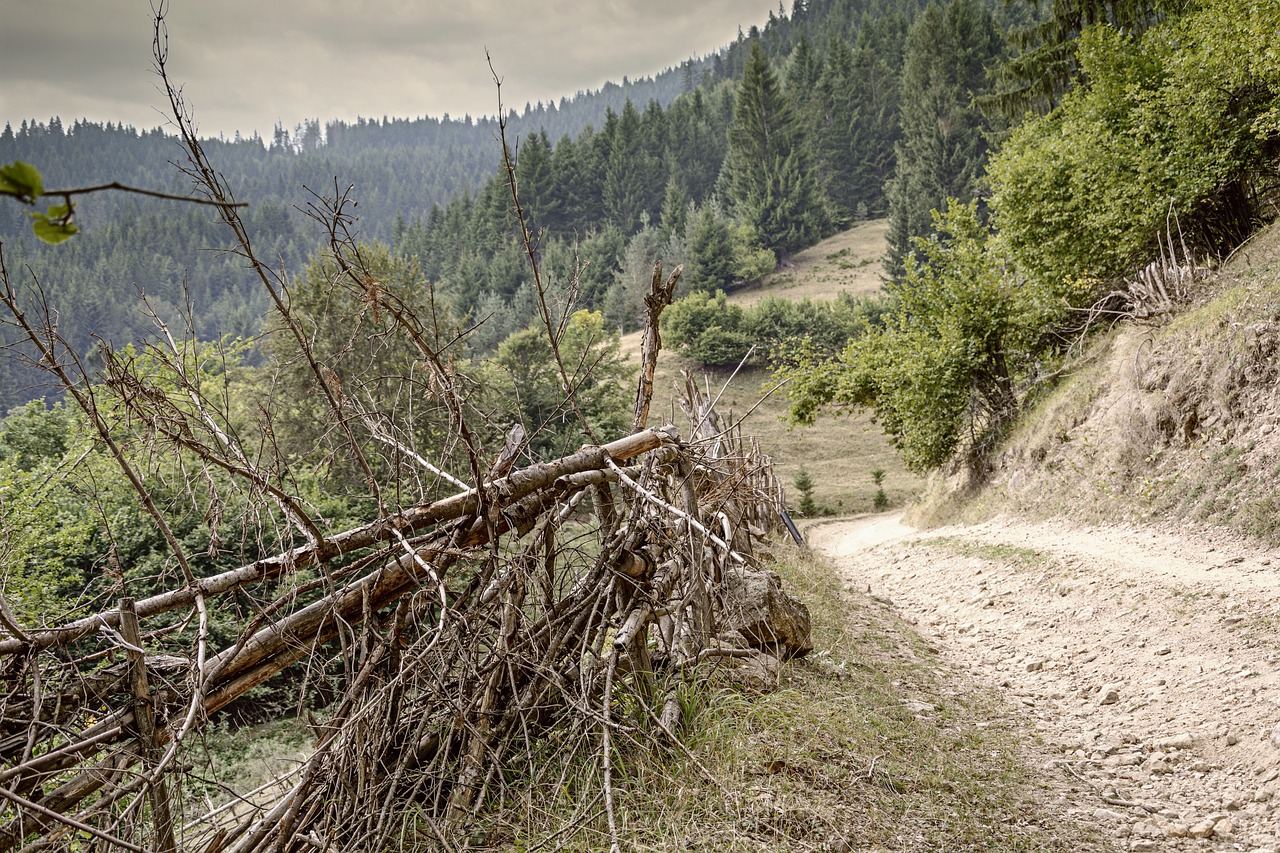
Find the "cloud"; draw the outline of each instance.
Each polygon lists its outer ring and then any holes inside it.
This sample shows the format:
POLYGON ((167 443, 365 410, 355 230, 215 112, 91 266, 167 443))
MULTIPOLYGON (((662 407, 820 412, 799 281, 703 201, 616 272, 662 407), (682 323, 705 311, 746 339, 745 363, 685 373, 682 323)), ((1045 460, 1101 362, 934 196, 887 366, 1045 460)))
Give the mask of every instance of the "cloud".
MULTIPOLYGON (((431 0, 224 0, 218 3, 174 3, 167 16, 171 76, 182 84, 204 134, 269 133, 277 121, 289 127, 307 118, 490 114, 496 109, 496 95, 485 59, 486 48, 504 82, 504 100, 518 109, 527 101, 554 100, 622 78, 651 75, 692 55, 704 55, 732 41, 739 28, 761 23, 776 4, 763 0, 602 0, 590 4, 577 0, 431 0)), ((122 121, 146 128, 164 123, 156 109, 163 105, 151 67, 151 11, 145 0, 61 0, 55 3, 20 3, 5 11, 5 49, 0 54, 0 121, 61 118, 122 121)))

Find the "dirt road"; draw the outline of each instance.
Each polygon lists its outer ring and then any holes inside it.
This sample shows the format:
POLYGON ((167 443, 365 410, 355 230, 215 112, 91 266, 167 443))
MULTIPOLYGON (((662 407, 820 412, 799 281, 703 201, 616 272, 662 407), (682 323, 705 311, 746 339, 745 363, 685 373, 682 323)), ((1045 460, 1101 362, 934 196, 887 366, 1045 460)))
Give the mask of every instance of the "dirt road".
POLYGON ((1280 850, 1280 555, 1244 546, 1229 539, 1120 527, 1103 529, 1002 518, 980 525, 917 532, 890 515, 821 524, 808 532, 813 546, 833 557, 849 585, 888 600, 955 664, 1002 691, 1038 738, 1027 738, 1030 755, 1064 787, 1063 809, 1107 831, 1119 850, 1280 850))

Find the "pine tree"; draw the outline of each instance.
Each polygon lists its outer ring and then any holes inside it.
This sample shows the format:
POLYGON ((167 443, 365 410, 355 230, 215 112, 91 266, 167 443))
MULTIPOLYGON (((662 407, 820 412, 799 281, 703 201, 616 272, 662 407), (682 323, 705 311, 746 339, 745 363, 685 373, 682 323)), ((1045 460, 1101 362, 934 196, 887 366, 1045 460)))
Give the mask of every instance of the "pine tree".
POLYGON ((784 256, 814 241, 828 225, 825 199, 819 189, 812 162, 804 148, 796 118, 767 59, 757 43, 753 43, 736 100, 733 123, 728 130, 728 149, 723 176, 726 193, 739 217, 751 226, 763 246, 784 256))
POLYGON ((659 227, 664 240, 669 240, 672 235, 683 236, 686 228, 690 203, 689 195, 676 178, 672 177, 668 180, 664 190, 663 202, 659 220, 659 227))
POLYGON ((732 239, 729 226, 715 201, 711 200, 696 211, 689 219, 686 232, 687 264, 682 281, 691 290, 700 290, 708 292, 724 289, 733 283, 735 275, 735 264, 732 239))
POLYGON ((990 11, 977 0, 954 0, 945 8, 931 3, 913 25, 908 36, 901 90, 911 94, 903 98, 901 116, 903 138, 897 148, 896 170, 887 192, 890 210, 889 252, 885 270, 894 278, 901 277, 912 238, 932 232, 932 210, 943 210, 951 197, 967 202, 975 198, 987 155, 989 124, 973 101, 986 89, 988 72, 1003 55, 1003 39, 990 11))
POLYGON ((627 99, 622 115, 617 122, 606 164, 603 188, 603 200, 606 216, 626 234, 631 234, 638 230, 643 216, 651 213, 660 199, 661 185, 651 186, 656 179, 654 159, 645 150, 641 119, 632 102, 627 99))
POLYGON ((560 223, 560 199, 556 193, 552 171, 553 151, 546 130, 529 136, 518 149, 516 164, 517 187, 527 223, 536 231, 540 227, 546 227, 560 223))

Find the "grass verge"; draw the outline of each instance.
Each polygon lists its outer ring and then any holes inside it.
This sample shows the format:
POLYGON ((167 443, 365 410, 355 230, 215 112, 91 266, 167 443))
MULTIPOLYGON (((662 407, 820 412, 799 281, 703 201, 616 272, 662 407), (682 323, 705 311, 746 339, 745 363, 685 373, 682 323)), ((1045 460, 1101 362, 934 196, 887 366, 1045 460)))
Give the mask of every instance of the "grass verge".
MULTIPOLYGON (((996 696, 973 690, 935 658, 934 652, 891 611, 841 587, 830 565, 790 548, 775 566, 791 590, 809 604, 814 618, 815 652, 786 666, 779 691, 758 697, 706 686, 687 696, 686 752, 654 740, 647 750, 637 746, 613 771, 615 810, 622 849, 648 851, 898 851, 1031 850, 1058 851, 1098 849, 1086 830, 1063 822, 1045 807, 1045 794, 1026 773, 1019 750, 1019 734, 996 696)), ((601 796, 579 782, 595 777, 592 767, 565 767, 558 788, 531 791, 523 801, 507 805, 471 850, 607 850, 610 842, 601 796)))

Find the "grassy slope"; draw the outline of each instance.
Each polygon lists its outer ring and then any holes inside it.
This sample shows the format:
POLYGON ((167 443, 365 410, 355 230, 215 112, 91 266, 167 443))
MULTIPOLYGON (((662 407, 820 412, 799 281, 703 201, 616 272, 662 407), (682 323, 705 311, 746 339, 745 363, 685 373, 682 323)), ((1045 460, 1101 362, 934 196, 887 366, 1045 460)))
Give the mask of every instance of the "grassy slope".
POLYGON ((955 518, 976 519, 1011 510, 1040 516, 1067 515, 1090 522, 1194 523, 1231 529, 1267 544, 1280 544, 1280 411, 1275 394, 1280 369, 1280 229, 1274 224, 1245 245, 1219 273, 1197 285, 1191 306, 1158 325, 1123 324, 1096 340, 1068 377, 1023 418, 998 455, 998 469, 984 488, 975 489, 953 482, 936 482, 917 515, 925 524, 955 518))
MULTIPOLYGON (((744 422, 744 433, 756 436, 765 452, 773 457, 780 478, 789 485, 803 465, 814 480, 814 499, 820 508, 835 514, 852 514, 870 511, 876 490, 869 473, 878 467, 886 472, 884 489, 892 505, 901 506, 915 498, 923 487, 922 479, 906 471, 881 431, 865 416, 824 418, 813 428, 793 428, 787 425, 785 388, 761 400, 774 384, 767 369, 743 370, 726 388, 719 408, 740 417, 759 404, 744 422)), ((843 290, 860 296, 880 289, 880 259, 885 249, 886 221, 878 220, 860 224, 792 257, 792 265, 730 295, 730 301, 748 306, 769 295, 795 299, 831 300, 843 290)), ((674 392, 682 370, 690 370, 718 394, 733 371, 708 369, 666 351, 659 358, 653 413, 656 420, 668 420, 678 395, 674 392)), ((641 345, 639 332, 623 337, 623 349, 636 359, 641 345)), ((790 487, 787 498, 794 508, 800 496, 790 487)))

